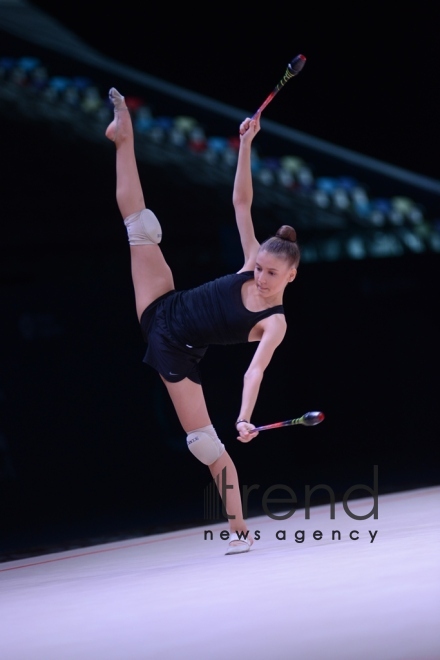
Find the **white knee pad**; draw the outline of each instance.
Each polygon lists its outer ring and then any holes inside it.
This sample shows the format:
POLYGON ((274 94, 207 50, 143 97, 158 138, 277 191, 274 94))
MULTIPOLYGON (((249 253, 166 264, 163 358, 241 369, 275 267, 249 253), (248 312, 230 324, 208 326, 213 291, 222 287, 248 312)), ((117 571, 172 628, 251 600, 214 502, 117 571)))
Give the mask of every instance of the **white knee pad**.
POLYGON ((216 461, 221 456, 226 449, 219 439, 213 426, 209 425, 198 429, 197 429, 188 434, 187 439, 187 444, 190 451, 196 458, 206 465, 210 465, 216 461))
POLYGON ((144 209, 141 211, 133 214, 127 217, 124 221, 127 231, 129 243, 131 245, 138 245, 159 244, 162 238, 162 232, 160 224, 155 214, 150 209, 144 209))

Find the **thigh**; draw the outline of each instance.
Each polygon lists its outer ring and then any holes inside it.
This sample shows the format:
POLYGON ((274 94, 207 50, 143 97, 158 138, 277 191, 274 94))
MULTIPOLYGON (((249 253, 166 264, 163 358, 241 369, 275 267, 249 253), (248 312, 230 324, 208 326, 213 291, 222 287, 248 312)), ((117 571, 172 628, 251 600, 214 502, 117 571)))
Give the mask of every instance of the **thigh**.
POLYGON ((211 422, 207 408, 203 391, 202 386, 186 378, 176 383, 171 383, 162 378, 170 396, 180 422, 186 434, 198 428, 211 424, 211 422))
POLYGON ((136 245, 130 247, 132 280, 134 289, 137 315, 139 319, 146 308, 159 297, 174 289, 174 281, 172 272, 165 259, 159 246, 157 245, 136 245))

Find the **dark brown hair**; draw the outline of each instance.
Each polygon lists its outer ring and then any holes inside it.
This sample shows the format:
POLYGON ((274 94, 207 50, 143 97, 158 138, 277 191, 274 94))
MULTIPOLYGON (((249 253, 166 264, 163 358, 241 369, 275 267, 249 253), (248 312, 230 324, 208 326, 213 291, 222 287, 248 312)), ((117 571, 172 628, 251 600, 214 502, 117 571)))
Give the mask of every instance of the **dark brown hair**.
POLYGON ((296 238, 296 232, 294 228, 288 225, 283 225, 278 230, 275 235, 265 240, 260 246, 260 251, 263 250, 282 258, 283 258, 292 266, 297 268, 299 264, 301 255, 299 247, 296 238))

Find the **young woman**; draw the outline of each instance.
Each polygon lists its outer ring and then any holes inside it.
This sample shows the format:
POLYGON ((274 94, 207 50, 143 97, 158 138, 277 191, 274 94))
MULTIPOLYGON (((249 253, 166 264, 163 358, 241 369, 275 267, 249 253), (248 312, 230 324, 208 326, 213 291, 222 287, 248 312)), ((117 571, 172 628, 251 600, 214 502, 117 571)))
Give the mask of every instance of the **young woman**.
POLYGON ((199 371, 199 363, 210 344, 259 343, 244 377, 241 403, 236 424, 239 441, 248 442, 258 434, 250 420, 265 370, 286 332, 286 322, 283 307, 283 296, 286 286, 295 279, 300 258, 295 231, 291 226, 282 226, 275 235, 260 245, 255 236, 251 214, 253 192, 251 170, 251 145, 260 128, 260 117, 244 119, 239 128, 240 142, 233 194, 233 202, 244 258, 244 266, 239 271, 186 291, 176 291, 172 273, 159 246, 163 233, 157 217, 146 206, 135 157, 133 126, 124 98, 115 88, 110 88, 109 96, 114 108, 114 117, 105 134, 116 145, 116 200, 127 230, 131 257, 131 266, 137 314, 147 347, 144 361, 158 372, 168 391, 180 422, 187 436, 187 446, 197 459, 208 466, 212 476, 219 485, 224 474, 229 487, 223 495, 230 526, 228 554, 247 553, 253 542, 243 517, 240 491, 236 468, 213 426, 205 402, 199 371))

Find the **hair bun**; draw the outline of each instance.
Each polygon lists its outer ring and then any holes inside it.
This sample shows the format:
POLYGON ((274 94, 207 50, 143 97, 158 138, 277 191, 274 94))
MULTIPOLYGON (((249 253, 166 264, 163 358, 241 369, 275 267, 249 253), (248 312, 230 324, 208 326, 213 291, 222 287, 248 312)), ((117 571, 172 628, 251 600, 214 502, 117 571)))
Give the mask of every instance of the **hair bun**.
POLYGON ((276 236, 282 239, 292 242, 296 242, 297 238, 296 236, 296 232, 294 228, 288 225, 284 225, 280 227, 276 233, 276 236))

